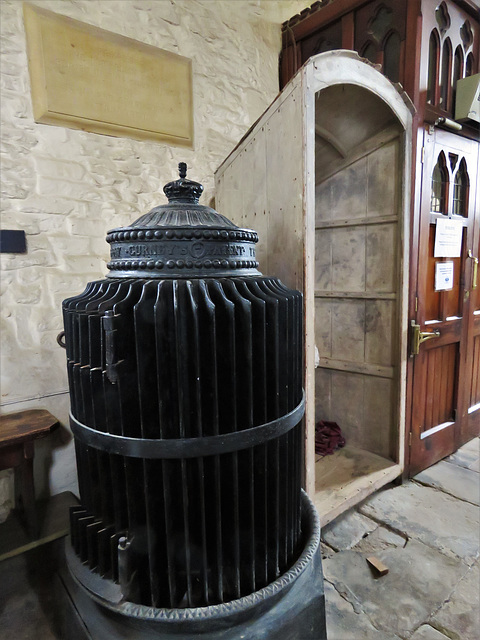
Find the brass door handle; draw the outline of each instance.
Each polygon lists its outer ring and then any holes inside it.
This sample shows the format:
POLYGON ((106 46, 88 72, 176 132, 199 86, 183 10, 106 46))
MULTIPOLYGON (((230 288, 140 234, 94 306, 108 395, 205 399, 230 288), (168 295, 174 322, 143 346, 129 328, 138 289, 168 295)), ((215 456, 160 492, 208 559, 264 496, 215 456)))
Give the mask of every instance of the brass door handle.
POLYGON ((468 252, 467 257, 473 260, 474 262, 473 269, 472 286, 472 290, 477 288, 478 263, 479 261, 477 257, 473 256, 473 254, 471 250, 469 248, 468 252))
POLYGON ((412 318, 411 323, 412 333, 411 342, 410 356, 418 355, 419 351, 420 344, 430 339, 440 337, 440 330, 435 330, 432 332, 425 332, 420 330, 420 325, 416 324, 412 318))

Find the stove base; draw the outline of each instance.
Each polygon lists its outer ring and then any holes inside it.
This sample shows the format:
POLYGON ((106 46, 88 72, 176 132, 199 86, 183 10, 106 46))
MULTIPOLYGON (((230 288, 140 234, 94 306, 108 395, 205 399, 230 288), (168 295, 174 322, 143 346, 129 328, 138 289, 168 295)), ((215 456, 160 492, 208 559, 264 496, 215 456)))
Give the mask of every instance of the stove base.
POLYGON ((325 605, 321 560, 319 520, 315 508, 304 492, 302 498, 302 524, 306 539, 305 547, 299 559, 289 571, 267 587, 244 598, 221 605, 192 609, 155 609, 123 601, 117 584, 104 580, 84 566, 73 552, 67 539, 66 554, 70 574, 63 571, 62 580, 74 609, 81 618, 87 634, 78 640, 199 640, 326 640, 325 605))
POLYGON ((71 609, 70 614, 65 615, 66 628, 63 637, 72 640, 253 640, 326 640, 325 615, 325 605, 320 550, 317 555, 287 595, 272 608, 256 618, 227 628, 208 631, 206 626, 204 632, 186 633, 179 629, 174 633, 164 630, 156 629, 155 623, 128 619, 105 608, 91 599, 73 579, 66 569, 60 573, 63 588, 66 592, 65 605, 71 609), (80 618, 81 624, 73 624, 73 618, 80 618), (76 631, 73 638, 71 634, 74 626, 76 631))

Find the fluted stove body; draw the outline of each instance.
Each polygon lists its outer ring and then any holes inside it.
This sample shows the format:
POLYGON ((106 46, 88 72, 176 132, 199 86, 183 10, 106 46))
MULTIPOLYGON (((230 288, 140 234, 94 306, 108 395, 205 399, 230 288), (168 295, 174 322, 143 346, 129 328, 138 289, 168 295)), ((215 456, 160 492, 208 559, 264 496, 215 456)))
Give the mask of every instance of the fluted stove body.
POLYGON ((180 178, 164 187, 170 203, 158 206, 128 227, 111 230, 106 237, 111 247, 108 278, 88 284, 84 293, 63 302, 65 337, 71 404, 71 424, 75 439, 81 506, 71 508, 71 542, 67 546, 67 560, 73 577, 94 600, 127 622, 142 622, 155 637, 212 638, 325 639, 323 591, 319 551, 319 527, 315 509, 301 489, 304 398, 303 393, 302 294, 287 288, 277 279, 261 276, 255 257, 256 232, 240 228, 210 208, 198 204, 202 186, 185 178, 186 166, 180 164, 180 178))

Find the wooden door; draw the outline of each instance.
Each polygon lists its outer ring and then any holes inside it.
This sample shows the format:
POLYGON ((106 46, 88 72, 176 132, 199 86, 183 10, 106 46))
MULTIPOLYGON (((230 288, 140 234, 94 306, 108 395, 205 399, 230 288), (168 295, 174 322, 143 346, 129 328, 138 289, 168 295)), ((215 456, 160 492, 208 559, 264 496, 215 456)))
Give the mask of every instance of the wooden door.
POLYGON ((469 316, 467 332, 467 356, 466 369, 468 373, 464 392, 465 394, 464 404, 467 408, 466 419, 462 425, 461 442, 466 442, 480 433, 480 277, 478 260, 480 256, 480 149, 479 156, 477 180, 477 200, 475 206, 475 222, 473 250, 468 256, 468 263, 471 271, 470 280, 472 284, 470 298, 471 312, 469 316))
MULTIPOLYGON (((413 355, 413 393, 409 474, 413 475, 454 451, 477 433, 480 413, 480 299, 474 278, 475 256, 478 259, 480 210, 477 191, 479 158, 479 143, 448 132, 425 130, 424 138, 416 312, 411 324, 416 324, 421 340, 417 355, 413 355), (459 257, 440 257, 444 252, 438 246, 435 250, 435 239, 440 240, 442 223, 452 227, 452 244, 455 226, 460 227, 459 257)), ((415 328, 411 327, 411 351, 414 351, 415 328)))

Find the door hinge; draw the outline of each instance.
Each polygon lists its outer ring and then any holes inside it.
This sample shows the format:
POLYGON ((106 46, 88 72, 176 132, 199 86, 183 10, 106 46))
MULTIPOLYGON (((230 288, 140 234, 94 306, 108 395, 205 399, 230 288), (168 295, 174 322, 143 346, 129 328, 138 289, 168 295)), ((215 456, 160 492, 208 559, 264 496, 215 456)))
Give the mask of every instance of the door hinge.
POLYGON ((425 158, 425 146, 422 146, 421 155, 421 162, 423 165, 425 158))
POLYGON ((412 443, 412 431, 409 432, 408 446, 411 447, 412 443))
POLYGON ((415 296, 415 312, 418 312, 418 296, 415 296))

